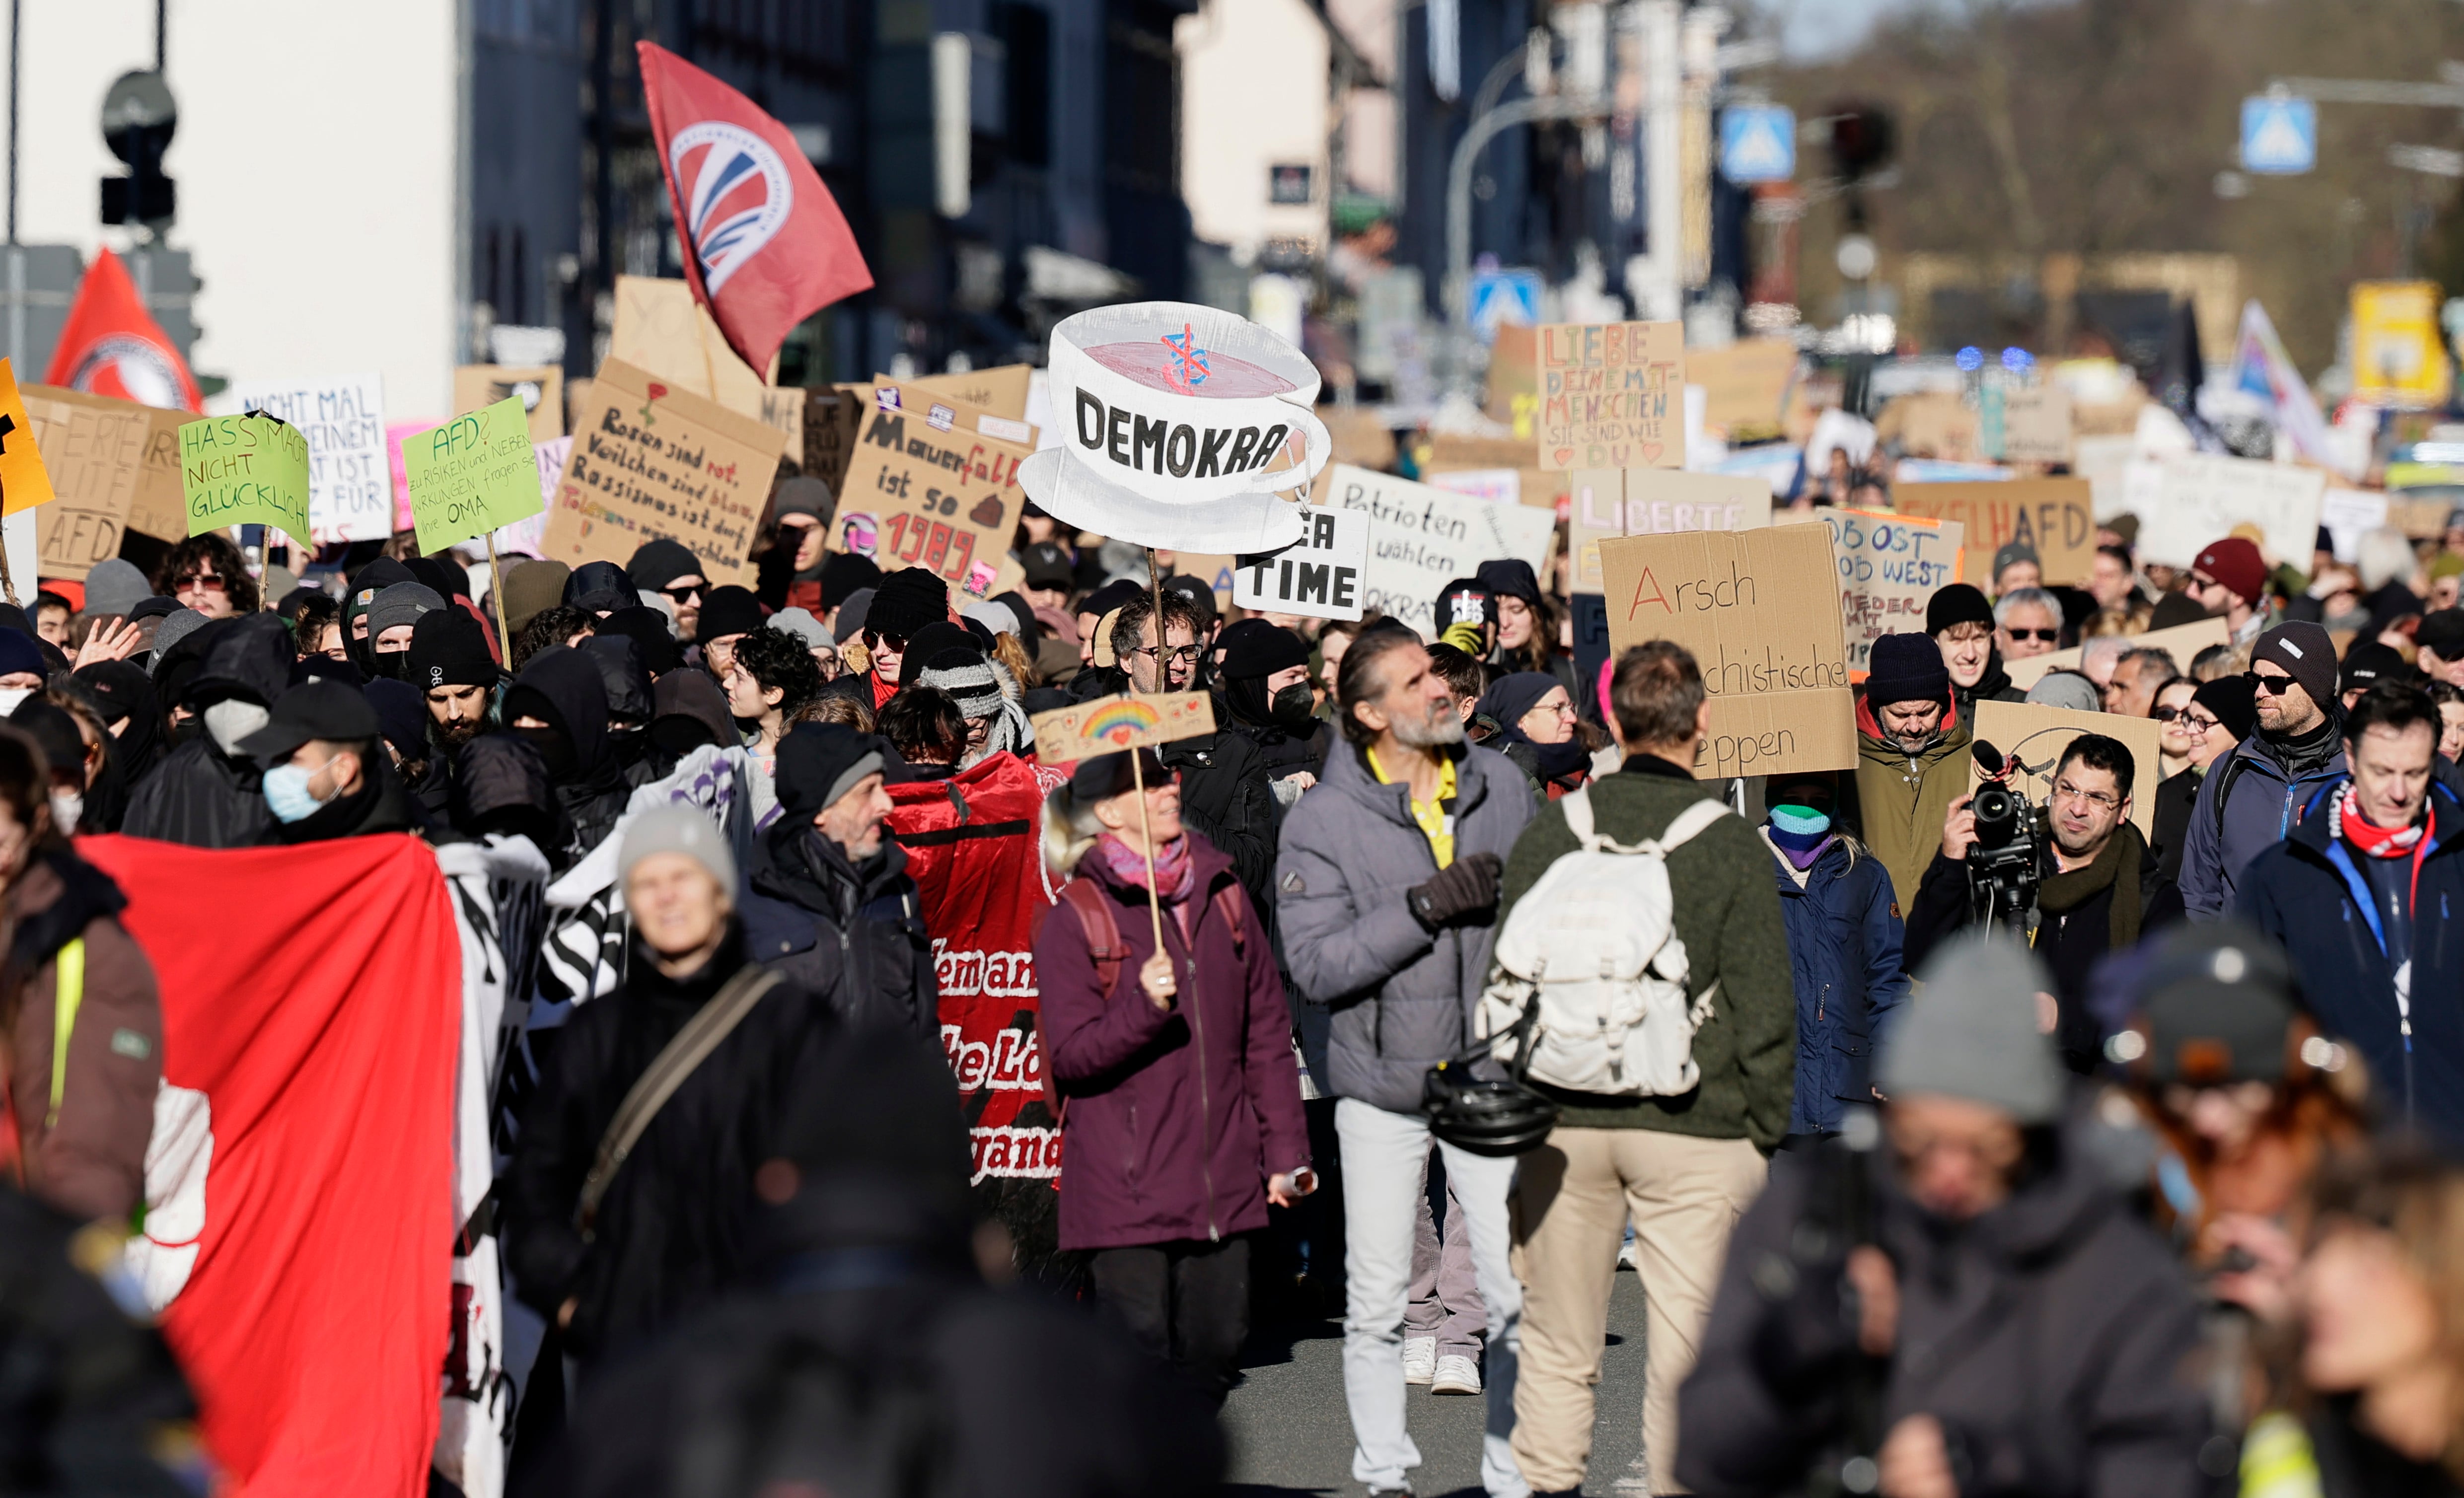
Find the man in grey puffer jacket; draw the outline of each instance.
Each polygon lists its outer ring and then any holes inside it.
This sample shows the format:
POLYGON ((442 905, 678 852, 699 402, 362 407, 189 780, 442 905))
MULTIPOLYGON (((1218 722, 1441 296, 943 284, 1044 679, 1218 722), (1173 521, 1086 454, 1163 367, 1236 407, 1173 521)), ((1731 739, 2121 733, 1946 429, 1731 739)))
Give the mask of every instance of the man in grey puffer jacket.
MULTIPOLYGON (((1321 783, 1302 797, 1285 821, 1276 873, 1277 907, 1293 982, 1308 999, 1333 1009, 1327 1089, 1336 1095, 1348 1246, 1344 1384, 1357 1442, 1352 1475, 1375 1493, 1406 1493, 1419 1456, 1406 1430, 1402 1346, 1419 1185, 1432 1139, 1419 1106, 1427 1069, 1472 1048, 1472 1013, 1490 963, 1503 861, 1535 808, 1526 778, 1499 754, 1463 744, 1461 716, 1421 644, 1406 630, 1375 630, 1359 637, 1345 656, 1338 685, 1344 743, 1330 754, 1321 783)), ((1439 1144, 1466 1227, 1488 1324, 1483 1482, 1493 1498, 1528 1495, 1510 1450, 1521 1294, 1508 1264, 1507 1199, 1515 1164, 1439 1144)))

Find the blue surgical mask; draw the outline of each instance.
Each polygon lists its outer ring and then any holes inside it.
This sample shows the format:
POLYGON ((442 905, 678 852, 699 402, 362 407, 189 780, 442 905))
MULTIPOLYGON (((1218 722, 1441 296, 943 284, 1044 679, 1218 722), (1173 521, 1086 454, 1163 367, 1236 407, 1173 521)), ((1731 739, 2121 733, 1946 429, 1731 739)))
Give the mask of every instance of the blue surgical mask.
POLYGON ((262 788, 269 809, 277 820, 286 824, 297 823, 317 812, 323 805, 310 793, 309 784, 315 771, 287 763, 266 771, 262 778, 262 788))

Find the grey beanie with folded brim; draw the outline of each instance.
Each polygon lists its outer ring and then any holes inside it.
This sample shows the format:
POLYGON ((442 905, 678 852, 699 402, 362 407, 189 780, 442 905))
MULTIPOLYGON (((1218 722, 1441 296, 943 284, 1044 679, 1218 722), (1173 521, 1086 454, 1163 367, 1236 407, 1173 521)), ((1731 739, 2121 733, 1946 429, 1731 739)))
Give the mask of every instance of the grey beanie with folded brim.
POLYGON ((633 816, 626 826, 619 849, 619 882, 628 886, 631 873, 642 860, 660 853, 680 853, 700 863, 732 900, 737 889, 737 869, 725 835, 706 814, 689 804, 673 804, 647 809, 633 816))
POLYGON ((2025 702, 2081 712, 2097 712, 2101 710, 2101 694, 2092 679, 2077 672, 2058 670, 2047 673, 2027 691, 2025 702))
POLYGON ((2004 1111, 2022 1126, 2053 1123, 2062 1112, 2066 1075, 2050 1038, 2037 1030, 2035 994, 2052 991, 2051 981, 2035 958, 2012 939, 1968 936, 1939 947, 1925 964, 1917 990, 1893 1020, 1880 1061, 1879 1088, 1896 1100, 1925 1094, 1960 1098, 2004 1111))

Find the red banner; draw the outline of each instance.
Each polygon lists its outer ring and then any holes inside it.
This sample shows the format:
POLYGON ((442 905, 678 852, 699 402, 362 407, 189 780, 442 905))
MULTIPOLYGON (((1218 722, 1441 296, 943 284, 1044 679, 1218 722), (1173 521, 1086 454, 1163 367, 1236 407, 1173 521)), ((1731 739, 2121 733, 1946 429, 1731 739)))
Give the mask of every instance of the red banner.
POLYGON ((935 958, 941 1036, 971 1124, 974 1178, 1053 1178, 1060 1167, 1060 1138, 1044 1102, 1032 943, 1041 916, 1051 905, 1041 871, 1041 809, 1049 773, 1001 753, 946 781, 890 785, 895 804, 889 826, 907 853, 935 958))
POLYGON ((202 410, 202 397, 179 351, 147 310, 122 262, 105 247, 84 274, 45 375, 45 383, 167 409, 202 410))
POLYGON ((275 849, 218 851, 121 837, 79 839, 78 849, 129 895, 124 923, 154 963, 163 1007, 165 1081, 148 1164, 146 1235, 131 1256, 200 1400, 206 1444, 245 1498, 418 1498, 426 1492, 451 1312, 452 1106, 461 1003, 460 939, 434 853, 409 836, 371 836, 275 849))

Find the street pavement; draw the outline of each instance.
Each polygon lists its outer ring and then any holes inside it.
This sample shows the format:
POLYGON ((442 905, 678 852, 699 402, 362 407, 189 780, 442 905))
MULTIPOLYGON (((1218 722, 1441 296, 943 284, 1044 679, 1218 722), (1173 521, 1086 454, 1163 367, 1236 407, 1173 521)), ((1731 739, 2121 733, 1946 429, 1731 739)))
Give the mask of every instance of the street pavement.
MULTIPOLYGON (((1356 1496, 1364 1489, 1350 1478, 1353 1438, 1342 1389, 1340 1320, 1326 1320, 1259 1328, 1244 1355, 1244 1376, 1228 1399, 1222 1420, 1232 1446, 1229 1494, 1236 1498, 1271 1498, 1302 1494, 1356 1496)), ((1635 1273, 1620 1268, 1613 1294, 1586 1494, 1637 1498, 1643 1493, 1640 1429, 1644 1363, 1644 1298, 1635 1273)), ((1409 1428, 1423 1459, 1413 1485, 1420 1498, 1481 1498, 1479 1466, 1485 1399, 1436 1395, 1417 1386, 1409 1392, 1409 1428)))

